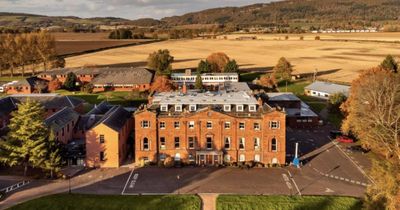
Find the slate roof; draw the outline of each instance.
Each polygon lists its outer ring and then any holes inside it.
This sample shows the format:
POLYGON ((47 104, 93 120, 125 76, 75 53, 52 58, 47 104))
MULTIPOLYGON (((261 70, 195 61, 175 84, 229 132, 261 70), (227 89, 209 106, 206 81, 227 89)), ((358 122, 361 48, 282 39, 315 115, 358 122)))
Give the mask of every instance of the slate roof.
POLYGON ((77 122, 79 118, 79 114, 71 108, 70 107, 66 107, 57 112, 52 115, 45 120, 45 124, 55 131, 56 132, 60 130, 72 121, 76 123, 77 122))
POLYGON ((85 102, 81 99, 70 96, 65 96, 57 94, 14 94, 16 95, 11 95, 9 96, 15 104, 19 103, 24 102, 29 99, 36 101, 40 103, 47 109, 57 109, 65 107, 69 107, 74 108, 85 102))
POLYGON ((343 85, 332 83, 320 81, 316 81, 306 87, 304 88, 306 89, 325 93, 332 94, 340 92, 345 93, 343 94, 348 95, 350 88, 350 86, 343 85))
POLYGON ((11 98, 12 97, 3 97, 5 98, 0 98, 0 117, 4 117, 9 115, 12 111, 16 109, 16 106, 11 98))
POLYGON ((11 86, 15 87, 22 86, 29 86, 33 87, 34 86, 36 81, 40 81, 42 79, 38 79, 37 77, 31 77, 23 79, 22 79, 14 83, 9 84, 6 86, 11 86))
POLYGON ((99 74, 106 68, 64 68, 60 69, 56 69, 50 70, 46 72, 41 73, 38 75, 66 75, 71 72, 73 72, 77 75, 81 74, 84 75, 99 74))
POLYGON ((302 101, 297 96, 290 92, 269 92, 271 93, 267 93, 269 102, 270 101, 302 101))
POLYGON ((116 131, 119 131, 125 124, 128 119, 131 118, 131 114, 127 111, 121 106, 114 106, 109 110, 99 122, 100 123, 104 124, 109 127, 116 131))
POLYGON ((150 71, 144 68, 113 68, 109 69, 104 69, 98 76, 93 79, 92 84, 97 85, 107 85, 111 84, 118 85, 125 85, 146 84, 150 84, 153 78, 153 73, 150 71))

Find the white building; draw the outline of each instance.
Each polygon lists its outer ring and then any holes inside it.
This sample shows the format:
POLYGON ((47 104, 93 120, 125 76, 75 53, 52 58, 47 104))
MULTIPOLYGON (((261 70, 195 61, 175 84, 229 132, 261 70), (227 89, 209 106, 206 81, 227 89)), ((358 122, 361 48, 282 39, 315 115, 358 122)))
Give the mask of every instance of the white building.
POLYGON ((350 86, 320 81, 316 81, 311 84, 305 87, 305 93, 306 95, 325 99, 328 99, 331 94, 340 93, 342 93, 347 96, 349 95, 350 87, 350 86))
MULTIPOLYGON (((218 85, 227 82, 237 82, 239 81, 239 77, 238 73, 202 73, 201 76, 203 85, 218 85)), ((194 84, 196 80, 197 75, 192 73, 190 69, 189 69, 184 72, 186 73, 172 73, 171 76, 171 80, 175 83, 181 84, 185 83, 190 85, 191 83, 194 84)))

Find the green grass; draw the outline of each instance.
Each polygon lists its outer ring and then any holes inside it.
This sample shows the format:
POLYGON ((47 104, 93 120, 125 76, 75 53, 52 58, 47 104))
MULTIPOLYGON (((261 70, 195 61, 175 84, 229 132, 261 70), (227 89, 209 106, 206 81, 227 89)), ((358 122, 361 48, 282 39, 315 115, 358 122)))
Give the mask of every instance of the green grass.
POLYGON ((343 120, 343 116, 341 114, 335 113, 329 113, 328 116, 328 121, 337 128, 340 128, 343 120))
POLYGON ((265 73, 255 72, 248 72, 244 73, 241 73, 240 76, 240 81, 243 82, 251 82, 257 78, 259 78, 265 73))
POLYGON ((126 210, 130 209, 141 210, 150 210, 154 209, 165 210, 200 210, 201 206, 201 202, 200 198, 194 195, 174 195, 156 196, 158 195, 150 196, 131 196, 109 195, 92 195, 74 194, 70 195, 66 194, 58 194, 40 198, 23 203, 10 208, 12 210, 55 210, 53 209, 62 210, 83 210, 87 209, 106 210, 126 210))
POLYGON ((308 102, 308 104, 311 108, 312 110, 318 114, 319 113, 327 106, 326 102, 308 102))
POLYGON ((310 84, 311 84, 311 82, 306 80, 300 80, 298 81, 293 81, 288 83, 287 91, 286 90, 286 84, 287 83, 283 82, 278 83, 278 89, 280 92, 292 92, 296 95, 303 95, 304 93, 304 87, 305 87, 310 84))
POLYGON ((290 210, 349 210, 356 210, 361 209, 362 205, 361 201, 356 198, 346 197, 324 196, 301 196, 303 197, 295 196, 291 197, 289 196, 250 196, 228 195, 220 195, 217 199, 217 210, 265 210, 269 209, 290 210))
POLYGON ((60 89, 56 91, 56 93, 64 95, 74 96, 75 97, 80 98, 91 104, 98 104, 102 102, 103 101, 107 101, 112 104, 127 106, 135 106, 139 105, 143 103, 147 103, 147 99, 140 98, 132 99, 126 99, 130 92, 121 92, 115 91, 96 93, 90 94, 78 91, 72 92, 65 90, 60 89))

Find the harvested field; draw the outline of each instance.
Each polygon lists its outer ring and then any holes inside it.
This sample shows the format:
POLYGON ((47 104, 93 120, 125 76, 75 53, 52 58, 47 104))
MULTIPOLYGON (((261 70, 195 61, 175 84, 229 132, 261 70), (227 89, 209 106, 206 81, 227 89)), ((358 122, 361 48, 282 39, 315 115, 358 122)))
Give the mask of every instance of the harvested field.
MULTIPOLYGON (((284 37, 284 35, 262 35, 270 38, 262 40, 245 40, 241 41, 228 39, 206 40, 174 40, 138 46, 125 47, 77 56, 71 57, 66 59, 68 67, 77 67, 86 65, 111 66, 135 66, 145 64, 147 58, 150 53, 159 49, 169 49, 175 58, 174 68, 179 69, 196 67, 200 59, 204 59, 213 52, 221 51, 227 53, 229 57, 235 59, 239 64, 241 69, 247 71, 270 71, 277 62, 280 57, 285 57, 294 65, 295 71, 294 73, 301 74, 307 73, 312 74, 316 68, 319 72, 320 78, 345 82, 349 82, 356 78, 359 72, 364 69, 379 65, 387 54, 391 54, 400 58, 400 44, 379 42, 349 41, 316 41, 309 38, 302 41, 298 39, 280 40, 274 40, 273 36, 279 36, 284 37)), ((387 39, 394 40, 396 35, 400 38, 399 33, 370 33, 368 37, 375 35, 377 41, 387 39)), ((363 34, 359 36, 355 33, 354 38, 365 38, 363 34)), ((304 37, 315 37, 315 34, 308 34, 304 37)), ((337 33, 335 37, 340 37, 337 33)))

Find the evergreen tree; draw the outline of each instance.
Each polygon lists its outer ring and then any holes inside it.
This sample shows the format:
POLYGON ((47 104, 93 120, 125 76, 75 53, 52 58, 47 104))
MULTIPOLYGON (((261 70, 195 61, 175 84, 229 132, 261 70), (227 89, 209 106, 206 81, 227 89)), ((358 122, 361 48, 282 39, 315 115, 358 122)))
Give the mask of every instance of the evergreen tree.
POLYGON ((72 72, 71 72, 67 74, 67 77, 64 83, 64 88, 70 91, 72 91, 76 90, 77 76, 72 72))
POLYGON ((392 55, 387 55, 387 56, 383 62, 381 63, 380 67, 386 70, 393 71, 391 72, 397 73, 398 71, 398 64, 395 59, 394 59, 392 55))
POLYGON ((196 79, 195 84, 195 88, 198 89, 202 90, 203 89, 203 85, 201 75, 199 74, 198 73, 196 79))
POLYGON ((198 65, 197 72, 199 74, 203 73, 207 73, 211 72, 211 64, 206 61, 202 60, 201 60, 198 65))
POLYGON ((45 161, 47 152, 46 143, 48 130, 43 120, 44 110, 42 106, 38 102, 34 102, 28 99, 27 101, 18 105, 18 110, 12 113, 12 117, 10 121, 9 128, 10 130, 6 137, 6 140, 1 143, 0 147, 3 151, 0 161, 10 166, 20 165, 24 165, 24 175, 26 175, 28 167, 41 167, 45 161))
POLYGON ((224 72, 238 72, 239 68, 239 66, 238 66, 236 61, 234 60, 230 60, 226 65, 224 69, 224 72))
POLYGON ((50 177, 53 178, 54 174, 60 171, 60 167, 62 163, 61 149, 61 145, 57 140, 54 134, 53 130, 51 130, 48 138, 46 144, 47 142, 47 152, 46 159, 42 168, 50 171, 50 177))

